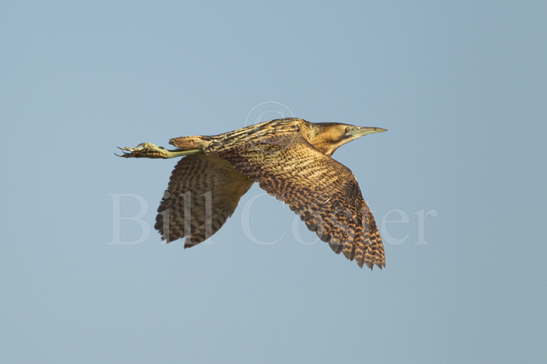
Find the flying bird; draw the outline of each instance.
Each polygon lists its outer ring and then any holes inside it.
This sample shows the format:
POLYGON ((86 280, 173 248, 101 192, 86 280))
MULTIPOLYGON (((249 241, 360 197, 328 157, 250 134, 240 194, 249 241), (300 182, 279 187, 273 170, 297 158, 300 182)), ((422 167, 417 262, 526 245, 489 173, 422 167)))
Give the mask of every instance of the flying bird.
POLYGON ((355 260, 360 267, 366 265, 372 269, 375 265, 382 268, 386 265, 382 240, 374 218, 362 195, 360 188, 351 170, 331 157, 339 147, 362 136, 387 130, 374 127, 363 127, 342 123, 315 123, 297 118, 284 118, 261 123, 213 136, 189 136, 173 138, 168 142, 177 149, 172 150, 150 143, 142 143, 134 148, 123 147, 121 157, 130 158, 171 158, 182 157, 172 172, 169 183, 158 209, 155 226, 167 243, 185 237, 185 247, 192 247, 202 242, 218 231, 235 209, 240 199, 254 182, 258 182, 261 188, 285 203, 337 254, 342 253, 348 260, 355 260))

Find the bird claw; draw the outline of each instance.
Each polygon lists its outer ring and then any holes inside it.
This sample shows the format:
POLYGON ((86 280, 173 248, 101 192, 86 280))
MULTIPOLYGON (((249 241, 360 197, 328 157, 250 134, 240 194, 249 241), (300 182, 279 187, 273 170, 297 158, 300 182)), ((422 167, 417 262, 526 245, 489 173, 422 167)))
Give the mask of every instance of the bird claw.
POLYGON ((168 151, 164 148, 151 143, 142 143, 134 147, 119 147, 117 148, 123 152, 120 154, 115 152, 115 155, 125 158, 161 158, 163 159, 168 158, 168 151))

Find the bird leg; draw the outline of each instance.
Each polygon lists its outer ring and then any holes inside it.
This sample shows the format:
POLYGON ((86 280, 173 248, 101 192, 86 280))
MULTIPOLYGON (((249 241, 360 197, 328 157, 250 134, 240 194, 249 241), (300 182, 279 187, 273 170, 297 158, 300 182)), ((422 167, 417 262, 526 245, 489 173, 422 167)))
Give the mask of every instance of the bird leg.
POLYGON ((125 158, 145 158, 164 159, 173 158, 190 155, 197 153, 202 151, 199 149, 179 150, 181 149, 172 150, 168 150, 163 147, 150 143, 142 143, 137 146, 133 148, 127 147, 118 147, 122 152, 122 154, 116 154, 117 156, 125 158))

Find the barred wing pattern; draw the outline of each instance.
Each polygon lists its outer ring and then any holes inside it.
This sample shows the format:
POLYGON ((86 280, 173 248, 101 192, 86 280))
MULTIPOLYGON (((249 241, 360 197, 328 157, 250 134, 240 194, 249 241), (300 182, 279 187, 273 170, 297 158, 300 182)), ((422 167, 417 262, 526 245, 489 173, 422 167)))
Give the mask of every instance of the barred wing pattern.
POLYGON ((181 159, 173 170, 168 187, 158 209, 155 227, 161 234, 163 239, 169 242, 185 237, 185 248, 191 247, 205 240, 219 230, 235 209, 241 197, 251 186, 252 181, 238 172, 226 161, 219 158, 213 154, 198 153, 181 159))
POLYGON ((300 136, 275 137, 220 152, 220 157, 226 159, 239 171, 251 179, 259 182, 261 188, 285 203, 304 221, 310 230, 315 231, 322 240, 328 242, 333 251, 344 254, 347 259, 356 261, 360 267, 366 264, 370 269, 375 265, 381 268, 385 267, 385 258, 383 244, 373 216, 362 196, 358 183, 350 170, 340 163, 318 151, 300 136))

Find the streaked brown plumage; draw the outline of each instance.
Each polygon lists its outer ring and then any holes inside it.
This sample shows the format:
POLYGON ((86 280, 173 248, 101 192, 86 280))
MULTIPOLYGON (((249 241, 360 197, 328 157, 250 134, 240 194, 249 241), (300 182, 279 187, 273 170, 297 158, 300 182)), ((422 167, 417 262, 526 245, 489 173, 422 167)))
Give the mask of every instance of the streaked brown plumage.
POLYGON ((296 118, 274 120, 213 136, 180 137, 171 139, 169 143, 179 149, 170 151, 145 142, 136 148, 121 148, 126 152, 123 157, 169 158, 186 155, 173 170, 168 188, 160 204, 155 226, 167 242, 186 237, 185 247, 191 247, 205 240, 216 232, 234 211, 242 195, 246 193, 253 182, 258 182, 261 188, 287 204, 308 226, 337 253, 343 253, 346 258, 356 261, 359 266, 385 267, 385 260, 383 244, 373 216, 362 196, 358 183, 349 169, 330 157, 338 147, 361 136, 385 130, 378 128, 359 127, 340 123, 313 123, 296 118))

